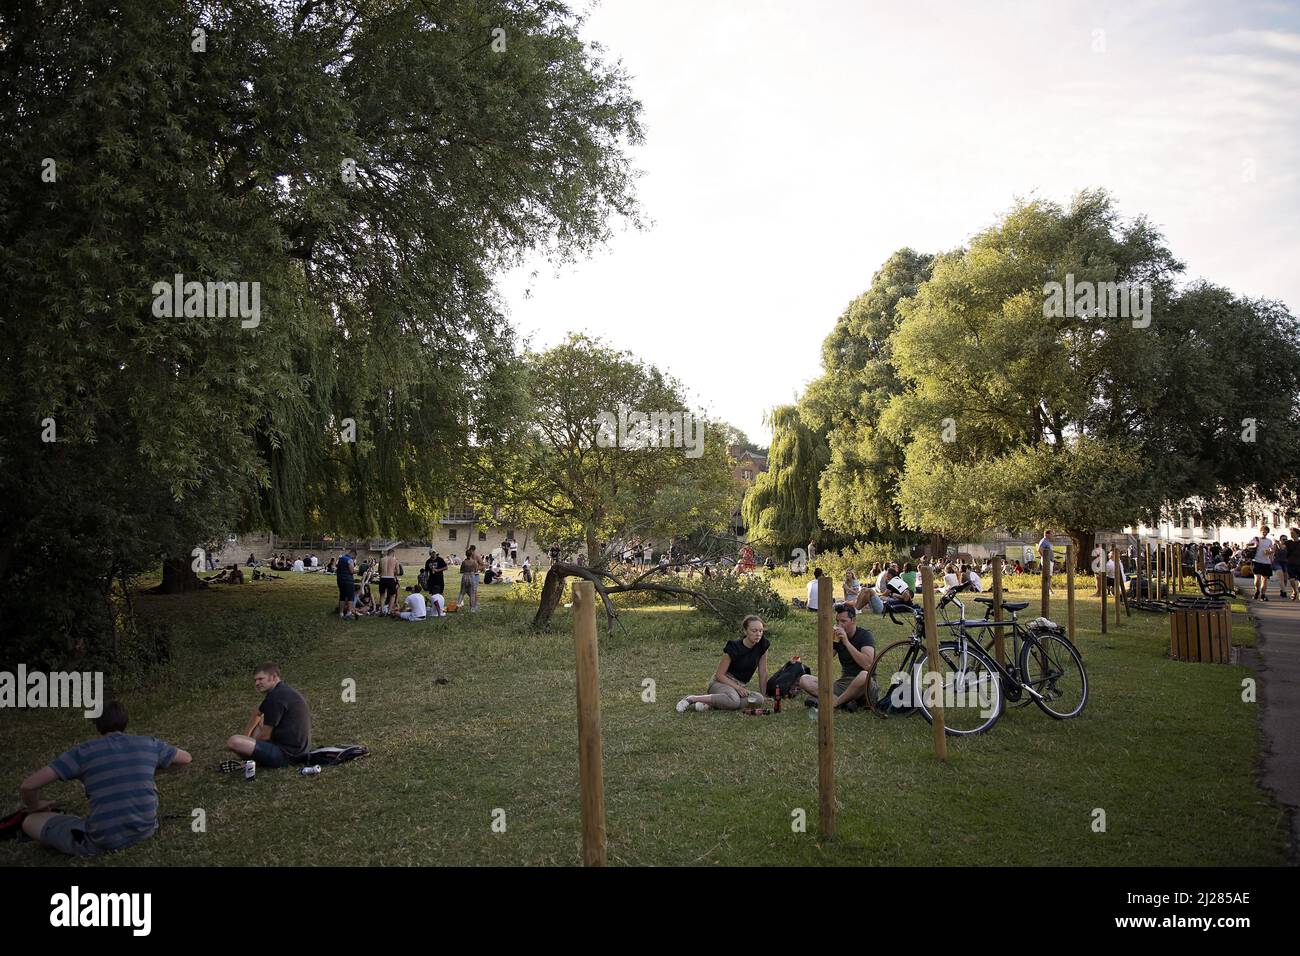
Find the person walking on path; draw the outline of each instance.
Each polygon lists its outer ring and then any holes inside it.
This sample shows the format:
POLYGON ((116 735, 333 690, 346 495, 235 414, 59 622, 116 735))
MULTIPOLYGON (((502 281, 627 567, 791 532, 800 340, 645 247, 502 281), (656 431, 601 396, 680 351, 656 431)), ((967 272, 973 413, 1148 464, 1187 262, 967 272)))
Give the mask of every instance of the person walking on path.
POLYGON ((1254 598, 1267 602, 1267 586, 1273 572, 1273 557, 1275 549, 1274 541, 1269 535, 1270 530, 1268 526, 1262 525, 1259 533, 1247 548, 1253 551, 1254 598))

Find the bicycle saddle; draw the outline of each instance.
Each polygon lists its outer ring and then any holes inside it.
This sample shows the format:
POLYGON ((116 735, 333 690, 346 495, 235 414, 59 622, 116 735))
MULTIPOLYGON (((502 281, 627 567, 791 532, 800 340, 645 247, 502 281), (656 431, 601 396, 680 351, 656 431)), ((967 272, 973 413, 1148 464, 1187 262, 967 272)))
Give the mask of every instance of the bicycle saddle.
MULTIPOLYGON (((1028 607, 1030 603, 1029 601, 1017 602, 1010 602, 1004 601, 1002 604, 1003 609, 1012 612, 1017 612, 1028 607)), ((993 603, 993 598, 982 598, 976 598, 976 602, 991 606, 993 603)))

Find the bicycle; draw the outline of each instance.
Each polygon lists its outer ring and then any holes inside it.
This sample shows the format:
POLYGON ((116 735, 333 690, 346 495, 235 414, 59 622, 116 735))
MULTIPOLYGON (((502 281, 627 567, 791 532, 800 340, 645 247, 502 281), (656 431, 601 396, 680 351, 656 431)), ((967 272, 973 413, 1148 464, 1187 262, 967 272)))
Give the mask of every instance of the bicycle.
POLYGON ((896 615, 904 610, 912 610, 914 629, 910 638, 889 645, 874 659, 869 684, 882 689, 869 704, 881 716, 919 711, 932 723, 931 705, 942 694, 946 733, 957 737, 984 733, 995 725, 1009 702, 1018 707, 1031 701, 1055 720, 1077 717, 1087 703, 1088 690, 1086 670, 1077 649, 1060 629, 1038 631, 1020 626, 1018 615, 1030 602, 1004 602, 1002 607, 1012 615, 1008 621, 992 621, 991 598, 976 599, 990 605, 983 620, 965 619, 965 605, 955 596, 970 586, 965 584, 950 589, 942 596, 938 608, 945 618, 935 624, 956 633, 956 638, 938 643, 938 681, 927 680, 928 666, 923 609, 899 603, 888 605, 885 611, 895 623, 902 623, 896 615), (1011 664, 1003 666, 992 656, 993 634, 986 649, 970 631, 1000 627, 1012 630, 1011 664), (960 610, 956 621, 946 619, 949 604, 960 610))

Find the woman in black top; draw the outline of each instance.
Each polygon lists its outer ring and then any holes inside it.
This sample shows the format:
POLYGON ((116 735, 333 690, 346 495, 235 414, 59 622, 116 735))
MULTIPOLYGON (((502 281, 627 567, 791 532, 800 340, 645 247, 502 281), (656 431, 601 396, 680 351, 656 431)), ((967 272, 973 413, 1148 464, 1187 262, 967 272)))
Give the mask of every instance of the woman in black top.
POLYGON ((684 697, 675 707, 680 714, 693 707, 698 711, 711 709, 738 710, 752 697, 760 704, 764 702, 762 693, 748 690, 747 684, 757 669, 760 690, 765 687, 768 679, 767 654, 770 643, 764 635, 765 626, 761 618, 751 614, 743 620, 741 638, 728 641, 706 694, 684 697))

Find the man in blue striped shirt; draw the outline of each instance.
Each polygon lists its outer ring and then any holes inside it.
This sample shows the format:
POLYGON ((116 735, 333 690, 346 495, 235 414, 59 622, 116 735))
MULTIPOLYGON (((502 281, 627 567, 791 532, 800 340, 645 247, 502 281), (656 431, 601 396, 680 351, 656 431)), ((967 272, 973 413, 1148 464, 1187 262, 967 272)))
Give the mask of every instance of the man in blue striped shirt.
POLYGON ((126 847, 150 837, 156 831, 158 800, 154 774, 190 764, 191 754, 153 737, 125 735, 128 717, 126 707, 118 701, 109 701, 94 722, 102 737, 75 746, 24 780, 19 789, 24 806, 31 811, 23 821, 23 830, 34 839, 70 855, 83 857, 126 847), (56 780, 76 780, 82 781, 91 809, 86 818, 48 812, 51 802, 38 800, 37 790, 56 780))

